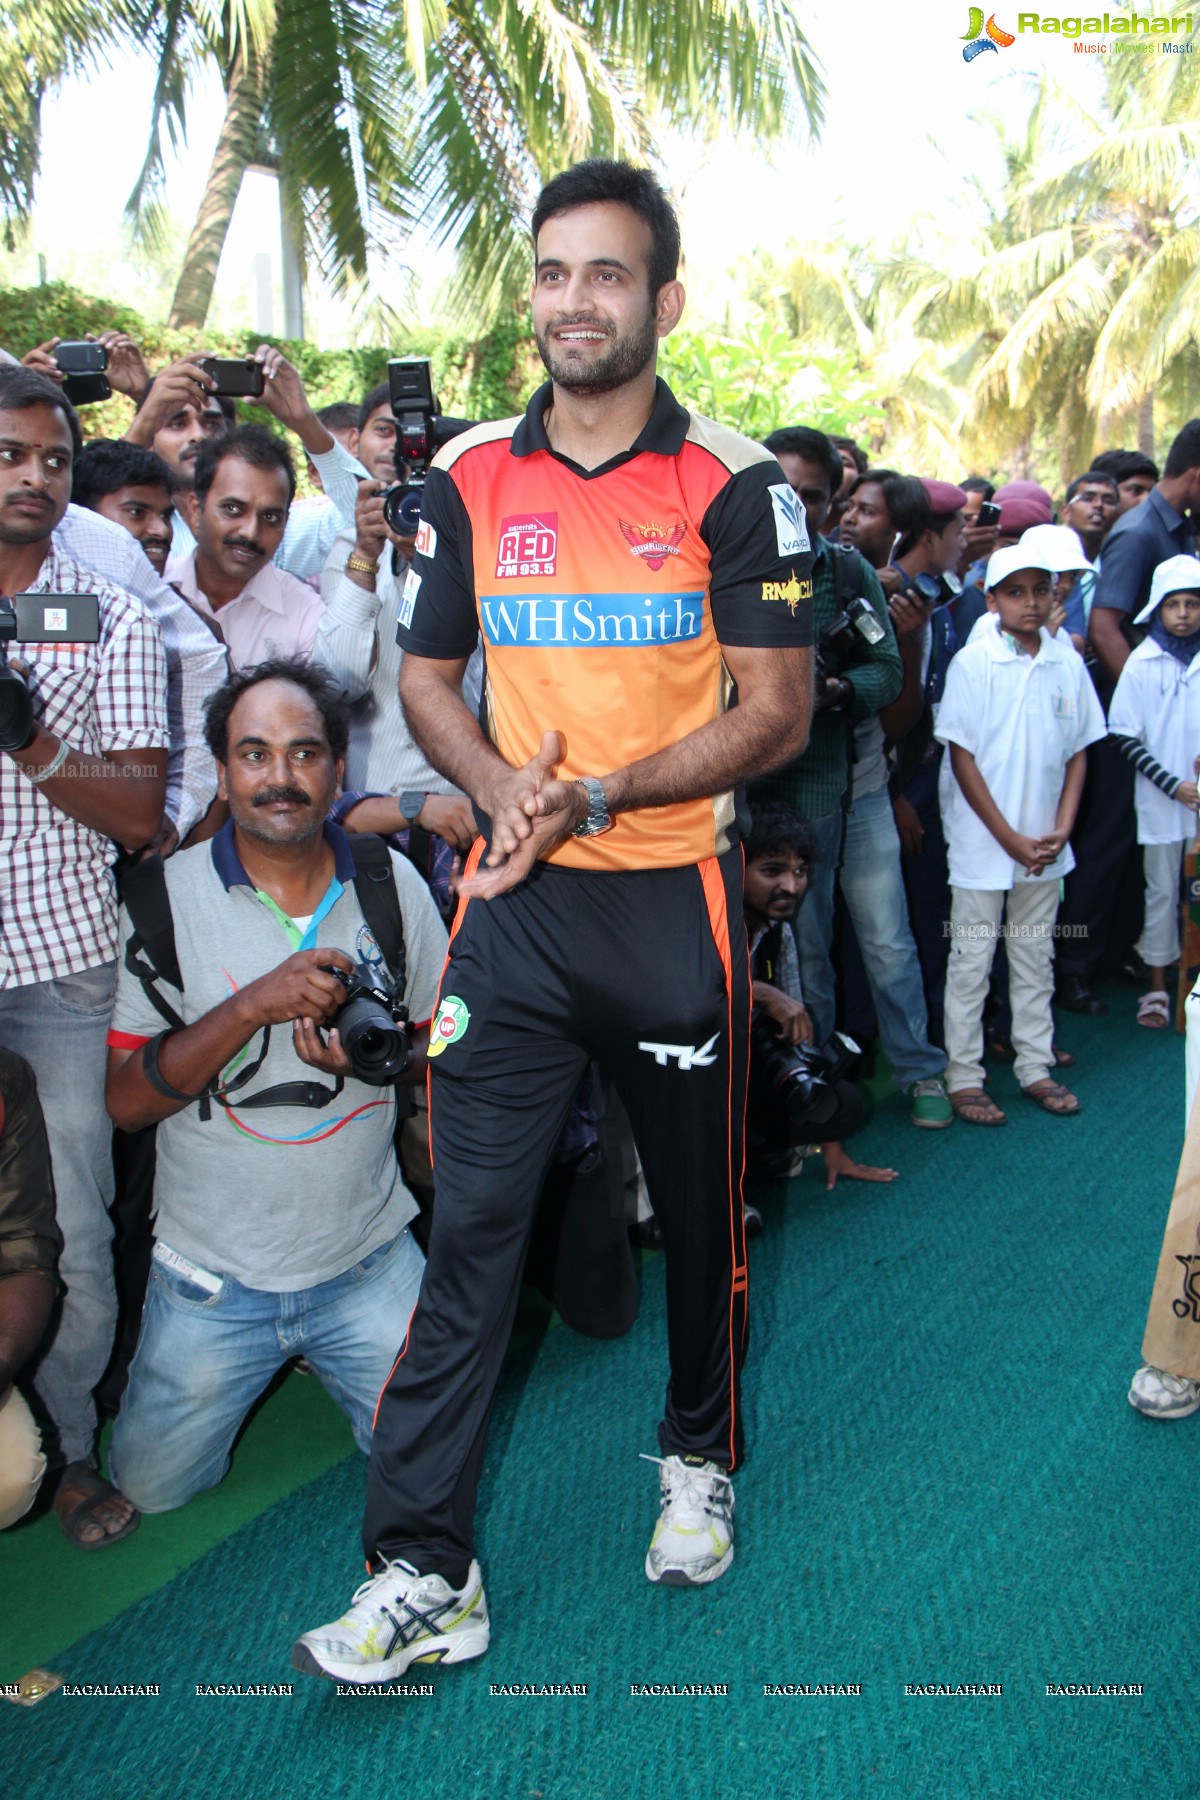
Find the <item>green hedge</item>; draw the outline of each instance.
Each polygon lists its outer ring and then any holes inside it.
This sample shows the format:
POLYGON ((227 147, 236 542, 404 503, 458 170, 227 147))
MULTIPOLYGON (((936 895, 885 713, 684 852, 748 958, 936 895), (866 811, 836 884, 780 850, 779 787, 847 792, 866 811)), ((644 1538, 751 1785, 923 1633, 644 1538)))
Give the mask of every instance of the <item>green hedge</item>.
MULTIPOLYGON (((229 358, 244 356, 265 340, 281 349, 300 371, 313 407, 346 400, 357 403, 370 388, 385 379, 388 357, 408 353, 430 356, 435 389, 446 413, 486 421, 521 411, 537 364, 528 314, 504 317, 485 337, 475 342, 432 330, 416 331, 395 347, 323 350, 305 341, 262 336, 249 331, 239 334, 172 330, 147 324, 133 309, 79 291, 61 282, 28 289, 0 289, 0 345, 18 357, 53 337, 76 339, 108 329, 122 329, 141 345, 151 371, 201 348, 229 358)), ((131 402, 116 394, 111 400, 82 409, 85 436, 119 436, 133 413, 131 402)), ((263 409, 246 406, 245 416, 270 424, 273 417, 263 409)))

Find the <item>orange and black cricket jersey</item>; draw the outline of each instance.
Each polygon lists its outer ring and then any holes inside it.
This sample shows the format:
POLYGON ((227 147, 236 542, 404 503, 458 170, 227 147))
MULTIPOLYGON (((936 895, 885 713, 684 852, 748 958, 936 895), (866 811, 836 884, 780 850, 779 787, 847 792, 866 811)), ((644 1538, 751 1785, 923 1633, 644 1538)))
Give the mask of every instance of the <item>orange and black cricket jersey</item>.
MULTIPOLYGON (((505 760, 520 767, 539 750, 543 730, 558 730, 565 748, 561 777, 599 776, 662 750, 725 712, 732 690, 721 647, 803 646, 812 643, 811 561, 803 508, 769 451, 682 408, 659 379, 651 418, 629 451, 590 471, 551 450, 543 421, 553 396, 548 381, 533 395, 523 417, 477 427, 449 442, 435 459, 422 500, 422 525, 399 616, 398 641, 406 653, 446 659, 470 656, 481 633, 486 656, 486 729, 505 760)), ((725 851, 736 838, 732 792, 679 804, 622 813, 604 835, 566 841, 549 859, 560 866, 603 871, 686 866, 725 851)))

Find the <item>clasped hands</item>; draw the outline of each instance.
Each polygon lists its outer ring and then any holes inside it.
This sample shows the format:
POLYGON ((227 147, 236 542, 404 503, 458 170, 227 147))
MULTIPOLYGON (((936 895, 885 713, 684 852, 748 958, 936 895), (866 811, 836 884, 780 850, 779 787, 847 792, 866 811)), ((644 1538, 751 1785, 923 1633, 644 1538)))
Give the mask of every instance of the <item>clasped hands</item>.
POLYGON ((491 845, 479 868, 461 883, 461 892, 468 897, 489 899, 521 883, 537 861, 545 858, 587 818, 588 809, 587 791, 577 782, 557 779, 556 772, 564 754, 558 732, 545 731, 537 754, 520 768, 500 771, 479 803, 492 819, 491 845))

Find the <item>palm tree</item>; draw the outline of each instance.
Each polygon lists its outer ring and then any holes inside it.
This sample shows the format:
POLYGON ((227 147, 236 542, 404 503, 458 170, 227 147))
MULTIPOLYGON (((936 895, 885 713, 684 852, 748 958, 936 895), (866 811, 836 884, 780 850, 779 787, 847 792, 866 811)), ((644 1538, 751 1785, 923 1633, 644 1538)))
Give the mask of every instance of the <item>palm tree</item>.
MULTIPOLYGON (((140 229, 152 231, 162 203, 162 144, 185 136, 187 78, 199 60, 216 61, 226 86, 226 115, 171 310, 171 325, 202 325, 241 176, 252 161, 279 169, 285 229, 333 285, 347 287, 369 274, 373 252, 396 242, 419 220, 434 239, 458 245, 467 301, 481 311, 509 286, 525 252, 521 223, 544 176, 584 153, 651 156, 658 124, 711 132, 726 125, 770 136, 802 119, 818 128, 823 89, 792 0, 670 0, 658 9, 615 0, 413 0, 398 8, 384 0, 118 0, 144 12, 140 41, 151 44, 159 64, 148 156, 130 205, 140 229)), ((110 41, 129 37, 130 23, 118 9, 103 28, 110 41)), ((77 8, 87 0, 31 0, 35 6, 77 8)))
POLYGON ((1196 348, 1200 322, 1200 190, 1195 173, 1200 152, 1200 106, 1188 56, 1139 59, 1139 77, 1154 63, 1154 80, 1134 79, 1120 58, 1107 70, 1104 107, 1092 113, 1075 97, 1048 86, 1034 119, 1035 162, 1012 202, 1015 239, 983 256, 972 276, 976 314, 997 336, 974 376, 974 392, 985 406, 1036 411, 1043 424, 1058 417, 1090 436, 1123 421, 1135 421, 1139 447, 1153 454, 1155 393, 1186 413, 1200 401, 1196 348))

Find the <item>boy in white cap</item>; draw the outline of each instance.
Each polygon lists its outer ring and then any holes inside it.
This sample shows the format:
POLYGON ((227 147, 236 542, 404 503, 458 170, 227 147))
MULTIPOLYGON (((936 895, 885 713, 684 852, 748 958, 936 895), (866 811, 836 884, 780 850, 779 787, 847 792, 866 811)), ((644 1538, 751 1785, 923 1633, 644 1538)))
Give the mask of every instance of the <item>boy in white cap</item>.
POLYGON ((934 733, 950 750, 943 764, 940 792, 952 890, 951 945, 945 1004, 946 1081, 954 1111, 969 1124, 1002 1125, 1006 1117, 984 1091, 982 1013, 1000 929, 1007 938, 1016 1074, 1025 1097, 1060 1117, 1079 1112, 1078 1098, 1052 1079, 1052 948, 1060 880, 1074 865, 1069 845, 1084 776, 1086 746, 1106 735, 1104 717, 1081 657, 1044 629, 1053 603, 1055 570, 1048 556, 1023 542, 992 553, 984 584, 993 629, 979 631, 951 663, 934 733))
POLYGON ((1110 709, 1109 730, 1136 768, 1135 798, 1138 842, 1144 846, 1145 908, 1143 932, 1137 948, 1150 972, 1150 990, 1138 1001, 1138 1023, 1150 1028, 1165 1028, 1171 1016, 1165 969, 1180 955, 1179 918, 1180 873, 1185 844, 1196 839, 1200 740, 1200 559, 1179 554, 1159 564, 1153 574, 1149 601, 1134 621, 1148 633, 1130 655, 1119 678, 1110 709))

